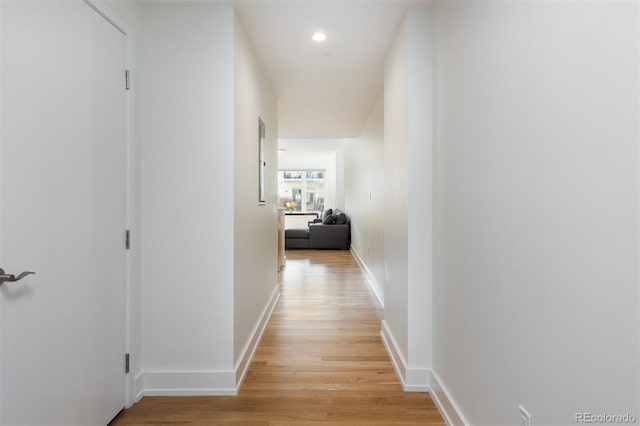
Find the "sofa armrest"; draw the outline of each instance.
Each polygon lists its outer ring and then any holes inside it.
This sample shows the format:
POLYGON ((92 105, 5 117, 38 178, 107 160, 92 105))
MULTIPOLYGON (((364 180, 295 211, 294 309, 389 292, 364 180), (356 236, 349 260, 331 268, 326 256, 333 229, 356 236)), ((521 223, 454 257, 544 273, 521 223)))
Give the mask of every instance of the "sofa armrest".
POLYGON ((323 219, 319 218, 315 218, 314 220, 313 218, 313 223, 322 223, 323 219))

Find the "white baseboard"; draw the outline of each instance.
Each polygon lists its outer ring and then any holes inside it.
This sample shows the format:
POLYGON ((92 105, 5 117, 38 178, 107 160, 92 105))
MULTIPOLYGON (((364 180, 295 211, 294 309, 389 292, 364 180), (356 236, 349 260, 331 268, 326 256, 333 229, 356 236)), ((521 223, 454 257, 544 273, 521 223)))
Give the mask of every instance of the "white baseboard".
POLYGON ((276 285, 267 304, 264 309, 250 339, 244 349, 241 357, 235 367, 236 381, 236 390, 239 390, 255 353, 270 317, 276 305, 280 295, 280 286, 276 285))
POLYGON ((187 372, 171 371, 144 372, 136 376, 134 386, 135 402, 139 401, 143 396, 187 396, 210 395, 236 395, 253 357, 272 312, 275 307, 280 295, 280 285, 274 288, 271 296, 241 357, 234 370, 206 371, 191 371, 187 372))
POLYGON ((427 368, 407 368, 404 381, 404 392, 429 392, 429 381, 431 370, 427 368))
POLYGON ((440 413, 448 426, 465 426, 470 424, 461 413, 461 411, 450 395, 437 375, 434 371, 431 371, 430 378, 430 394, 440 413))
POLYGON ((280 290, 279 285, 274 288, 271 296, 241 357, 234 370, 230 371, 202 371, 180 372, 146 372, 136 377, 136 396, 137 400, 144 396, 153 395, 157 396, 214 395, 236 395, 260 340, 270 316, 279 298, 280 290))
POLYGON ((398 377, 405 392, 429 392, 429 384, 430 370, 427 368, 408 368, 407 363, 393 335, 386 322, 382 320, 381 334, 382 340, 394 367, 395 372, 398 377))
POLYGON ((407 368, 407 364, 391 331, 383 319, 381 330, 381 337, 394 368, 397 375, 405 392, 429 392, 435 404, 448 426, 466 426, 470 424, 462 415, 461 411, 448 392, 435 372, 430 369, 415 369, 407 368))
POLYGON ((134 382, 134 398, 133 402, 136 403, 140 401, 144 395, 144 380, 143 382, 144 376, 142 372, 135 377, 134 382))
POLYGON ((402 387, 404 390, 404 376, 407 371, 407 364, 393 336, 385 320, 382 320, 382 326, 380 330, 380 337, 382 337, 382 342, 388 354, 394 369, 402 387))
POLYGON ((235 371, 201 371, 179 372, 147 372, 143 373, 144 396, 188 396, 211 395, 236 395, 235 376, 235 371))
POLYGON ((406 371, 406 363, 394 338, 385 321, 381 320, 381 336, 383 343, 390 358, 395 371, 400 381, 403 388, 405 387, 404 379, 406 371))
POLYGON ((353 256, 366 278, 369 285, 382 307, 384 308, 384 300, 383 296, 381 292, 382 287, 370 270, 368 268, 363 260, 355 249, 351 246, 351 252, 353 256))

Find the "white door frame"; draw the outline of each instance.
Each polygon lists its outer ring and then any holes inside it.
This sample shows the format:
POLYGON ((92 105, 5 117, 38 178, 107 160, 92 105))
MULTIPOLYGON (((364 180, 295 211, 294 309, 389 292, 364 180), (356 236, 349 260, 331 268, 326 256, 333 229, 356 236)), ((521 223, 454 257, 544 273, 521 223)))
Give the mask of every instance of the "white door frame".
MULTIPOLYGON (((135 204, 133 199, 134 169, 132 158, 134 158, 132 135, 133 135, 133 126, 131 102, 131 94, 135 89, 126 90, 125 96, 126 160, 126 186, 125 190, 126 200, 126 226, 130 231, 134 212, 131 210, 135 204)), ((131 65, 133 61, 132 36, 128 25, 110 9, 107 0, 81 0, 85 3, 121 32, 125 38, 125 68, 131 71, 131 65)), ((131 250, 137 250, 141 247, 137 244, 134 248, 126 251, 125 258, 125 275, 126 279, 125 286, 126 295, 125 306, 125 350, 132 357, 139 357, 140 354, 132 353, 132 320, 132 271, 135 266, 132 261, 131 250)), ((130 371, 125 380, 126 385, 124 406, 128 408, 141 397, 136 395, 135 384, 136 371, 130 371)))

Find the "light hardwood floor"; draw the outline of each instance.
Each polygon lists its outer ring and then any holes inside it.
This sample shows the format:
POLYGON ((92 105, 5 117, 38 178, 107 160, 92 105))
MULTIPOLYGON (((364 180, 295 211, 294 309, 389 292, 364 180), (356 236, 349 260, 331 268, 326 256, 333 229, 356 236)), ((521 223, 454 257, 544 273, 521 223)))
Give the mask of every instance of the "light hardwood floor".
POLYGON ((380 337, 380 322, 383 310, 367 286, 366 280, 349 251, 289 250, 281 284, 281 297, 271 317, 238 396, 232 397, 146 397, 112 421, 112 426, 139 425, 306 425, 319 424, 342 425, 445 425, 428 393, 403 393, 380 337))

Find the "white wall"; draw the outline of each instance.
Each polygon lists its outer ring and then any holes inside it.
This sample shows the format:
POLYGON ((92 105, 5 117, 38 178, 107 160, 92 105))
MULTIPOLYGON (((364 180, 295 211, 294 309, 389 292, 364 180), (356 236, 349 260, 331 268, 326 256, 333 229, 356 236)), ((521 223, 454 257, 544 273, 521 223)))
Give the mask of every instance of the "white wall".
POLYGON ((433 186, 434 160, 433 156, 435 131, 434 126, 434 56, 432 34, 433 28, 431 7, 424 5, 411 6, 407 14, 409 56, 408 73, 409 92, 408 97, 408 199, 409 208, 406 212, 409 230, 407 237, 408 251, 407 267, 408 289, 408 350, 407 361, 408 365, 406 383, 415 383, 417 389, 424 389, 429 381, 428 373, 432 363, 432 332, 433 230, 434 191, 433 186))
POLYGON ((384 300, 383 288, 384 278, 384 210, 385 206, 384 197, 384 103, 381 97, 360 133, 358 138, 350 140, 345 144, 344 153, 344 163, 345 211, 349 213, 351 220, 351 249, 368 271, 370 281, 379 297, 384 300))
POLYGON ((143 7, 141 136, 142 140, 142 271, 143 309, 142 322, 144 386, 147 393, 225 393, 235 391, 233 327, 234 313, 234 150, 234 12, 231 5, 203 5, 148 4, 143 7))
POLYGON ((519 425, 518 403, 523 405, 532 415, 532 425, 575 424, 575 412, 639 415, 639 364, 638 261, 639 127, 638 4, 634 2, 445 2, 437 4, 437 109, 438 113, 437 164, 437 274, 434 291, 434 366, 441 383, 470 425, 519 425))
POLYGON ((235 169, 233 186, 235 195, 234 262, 234 363, 238 380, 248 366, 251 353, 257 343, 257 336, 277 298, 279 287, 277 281, 277 210, 276 202, 277 190, 277 100, 268 80, 261 68, 254 51, 248 40, 240 20, 236 17, 234 25, 235 38, 234 51, 235 83, 235 169), (266 171, 266 205, 258 205, 258 117, 265 123, 266 135, 265 149, 266 171))
MULTIPOLYGON (((385 59, 384 86, 384 167, 385 174, 384 189, 385 202, 384 215, 384 246, 385 260, 384 295, 385 305, 384 310, 383 331, 390 335, 391 342, 387 342, 396 350, 395 360, 396 368, 406 366, 408 343, 408 290, 407 286, 408 228, 407 220, 408 196, 408 47, 407 22, 405 18, 385 59)), ((404 368, 399 372, 402 380, 404 379, 404 368)))
POLYGON ((384 201, 384 246, 385 270, 384 287, 385 309, 382 327, 384 339, 396 368, 406 390, 428 390, 431 361, 431 341, 432 231, 433 115, 433 57, 431 35, 430 5, 411 5, 385 59, 384 120, 384 166, 385 172, 384 201))

